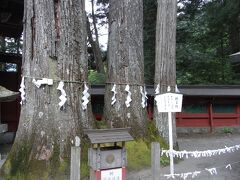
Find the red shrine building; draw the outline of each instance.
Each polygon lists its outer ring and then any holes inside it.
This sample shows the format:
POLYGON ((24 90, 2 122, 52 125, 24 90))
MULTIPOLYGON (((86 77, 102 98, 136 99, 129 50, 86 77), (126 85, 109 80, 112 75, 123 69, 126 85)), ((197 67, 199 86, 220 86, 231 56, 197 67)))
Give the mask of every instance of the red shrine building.
MULTIPOLYGON (((234 86, 224 86, 220 85, 210 86, 205 86, 189 85, 187 86, 179 86, 180 93, 184 94, 183 95, 183 99, 182 112, 176 114, 176 124, 180 132, 187 132, 182 130, 183 129, 188 130, 188 132, 210 132, 219 127, 233 127, 235 130, 240 124, 240 85, 234 86)), ((92 86, 91 91, 91 95, 92 105, 93 111, 97 120, 101 120, 103 110, 104 102, 104 86, 97 85, 99 86, 92 86)), ((148 103, 147 110, 150 121, 153 117, 154 99, 154 91, 153 86, 147 86, 148 98, 148 103)))

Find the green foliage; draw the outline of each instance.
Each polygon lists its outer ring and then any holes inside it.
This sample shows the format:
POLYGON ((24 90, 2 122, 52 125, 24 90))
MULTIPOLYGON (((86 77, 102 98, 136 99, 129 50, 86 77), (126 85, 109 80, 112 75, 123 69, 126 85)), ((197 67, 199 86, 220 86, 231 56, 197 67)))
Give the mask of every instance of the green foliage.
POLYGON ((101 73, 96 72, 98 71, 93 70, 89 70, 88 77, 88 81, 89 79, 90 84, 104 84, 106 79, 106 75, 101 73))
POLYGON ((103 119, 100 121, 96 120, 95 123, 97 129, 104 129, 108 128, 107 122, 103 119))
POLYGON ((161 148, 166 149, 168 148, 168 145, 164 139, 160 136, 159 135, 158 131, 154 122, 149 120, 147 123, 147 130, 144 140, 149 148, 150 148, 151 144, 151 142, 159 142, 161 146, 161 148))
POLYGON ((22 48, 23 44, 22 39, 17 39, 13 38, 3 37, 0 36, 0 52, 7 53, 15 53, 19 54, 22 50, 22 48))
MULTIPOLYGON (((230 37, 232 32, 228 31, 234 25, 230 23, 230 19, 236 23, 236 16, 239 16, 240 10, 233 9, 234 13, 232 13, 229 7, 237 5, 238 3, 230 1, 219 1, 221 0, 211 1, 193 0, 191 1, 181 1, 182 5, 178 12, 177 33, 177 82, 180 84, 235 84, 234 75, 230 64, 229 55, 235 51, 239 51, 240 41, 238 41, 234 47, 238 49, 233 49, 233 41, 230 37)), ((238 34, 240 32, 238 27, 238 34)))
POLYGON ((85 144, 80 147, 82 147, 81 150, 81 164, 80 168, 81 170, 80 169, 81 173, 81 178, 85 178, 89 176, 89 172, 88 159, 88 149, 90 146, 90 145, 87 141, 83 140, 85 141, 81 144, 85 144))
POLYGON ((150 167, 151 163, 151 151, 147 145, 143 140, 139 140, 137 141, 127 142, 126 144, 127 154, 127 158, 128 164, 127 168, 131 171, 132 170, 138 170, 142 169, 146 167, 150 167))
MULTIPOLYGON (((177 84, 239 84, 239 76, 232 68, 230 62, 229 55, 240 50, 240 26, 239 22, 240 10, 240 0, 227 1, 217 0, 213 1, 195 0, 188 1, 186 0, 178 0, 177 31, 176 58, 177 70, 177 84)), ((152 84, 154 78, 155 42, 155 27, 157 7, 156 4, 157 0, 146 0, 144 3, 144 49, 145 71, 145 79, 146 83, 152 84)))
MULTIPOLYGON (((159 142, 160 144, 161 149, 169 149, 169 147, 166 141, 160 136, 159 135, 158 131, 154 122, 152 121, 148 121, 147 126, 147 133, 144 140, 146 143, 149 149, 150 147, 151 149, 151 142, 159 142)), ((170 162, 169 158, 164 155, 162 155, 160 161, 161 165, 166 166, 167 164, 168 166, 170 162)))
MULTIPOLYGON (((129 142, 126 143, 127 152, 128 158, 128 169, 134 171, 135 171, 139 170, 143 168, 150 167, 151 165, 151 142, 159 142, 160 144, 161 149, 167 149, 168 147, 167 143, 165 142, 163 138, 159 136, 156 128, 154 123, 149 121, 147 125, 147 133, 144 139, 140 139, 135 141, 129 142)), ((169 164, 169 158, 165 157, 167 156, 162 156, 160 160, 161 165, 165 166, 169 164)))
POLYGON ((224 127, 222 131, 224 132, 222 133, 228 134, 232 134, 233 133, 233 129, 229 127, 224 127))

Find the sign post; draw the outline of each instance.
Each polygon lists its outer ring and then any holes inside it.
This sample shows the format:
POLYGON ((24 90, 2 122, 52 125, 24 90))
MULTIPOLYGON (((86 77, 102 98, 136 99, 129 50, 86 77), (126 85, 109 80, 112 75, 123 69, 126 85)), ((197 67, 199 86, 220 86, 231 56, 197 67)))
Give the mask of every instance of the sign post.
POLYGON ((173 176, 174 172, 174 161, 172 151, 173 153, 173 141, 172 128, 173 130, 172 125, 172 112, 168 112, 168 116, 169 132, 169 143, 170 153, 171 151, 170 156, 170 174, 172 174, 173 176))
POLYGON ((172 112, 181 112, 182 104, 182 99, 183 95, 182 94, 170 93, 164 93, 166 94, 157 95, 155 98, 155 99, 157 103, 158 112, 166 112, 168 113, 168 117, 169 135, 169 141, 170 159, 170 174, 173 175, 174 173, 174 169, 173 150, 173 137, 172 128, 173 130, 172 123, 172 112))

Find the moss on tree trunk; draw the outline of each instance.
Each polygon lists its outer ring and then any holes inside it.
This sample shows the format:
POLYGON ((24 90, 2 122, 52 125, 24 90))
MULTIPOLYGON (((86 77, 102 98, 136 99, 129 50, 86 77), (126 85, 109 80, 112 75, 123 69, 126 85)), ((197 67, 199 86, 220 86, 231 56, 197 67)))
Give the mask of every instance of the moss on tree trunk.
POLYGON ((81 137, 83 133, 82 129, 91 127, 93 119, 92 112, 89 104, 87 110, 83 110, 81 105, 82 101, 82 93, 85 85, 81 82, 87 81, 87 66, 86 39, 87 35, 86 30, 86 20, 84 6, 84 0, 53 0, 40 1, 32 0, 25 0, 24 5, 24 16, 23 20, 24 24, 23 39, 24 43, 23 50, 23 65, 22 74, 25 78, 26 94, 26 102, 22 105, 19 126, 13 147, 6 161, 1 170, 1 175, 8 179, 69 179, 70 163, 70 149, 74 142, 76 136, 81 137), (61 108, 58 106, 60 93, 57 89, 58 84, 61 80, 65 82, 64 86, 67 96, 67 103, 61 108), (52 86, 42 85, 39 89, 32 83, 33 77, 37 80, 43 78, 53 79, 54 83, 52 86))

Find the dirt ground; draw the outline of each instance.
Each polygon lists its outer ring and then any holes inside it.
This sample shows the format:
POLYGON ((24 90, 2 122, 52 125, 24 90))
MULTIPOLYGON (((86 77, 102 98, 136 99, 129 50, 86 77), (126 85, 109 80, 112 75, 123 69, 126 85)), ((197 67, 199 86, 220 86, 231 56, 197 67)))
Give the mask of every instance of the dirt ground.
MULTIPOLYGON (((231 153, 227 153, 215 156, 208 158, 191 158, 185 159, 181 161, 174 165, 174 173, 178 174, 197 171, 202 171, 197 177, 193 178, 189 176, 185 179, 207 180, 240 180, 240 148, 239 150, 231 153), (216 168, 217 175, 212 175, 204 168, 216 168), (232 169, 226 168, 227 164, 231 164, 232 169)), ((178 142, 180 150, 194 151, 197 150, 207 150, 220 149, 225 148, 226 145, 228 147, 240 144, 240 134, 207 134, 203 135, 198 135, 178 136, 178 142)), ((127 177, 128 180, 152 180, 151 172, 150 168, 139 172, 128 172, 127 177)), ((159 174, 161 180, 164 179, 169 179, 163 176, 164 174, 169 174, 169 167, 161 168, 161 174, 159 174)), ((174 178, 177 179, 183 179, 185 178, 174 178)))

